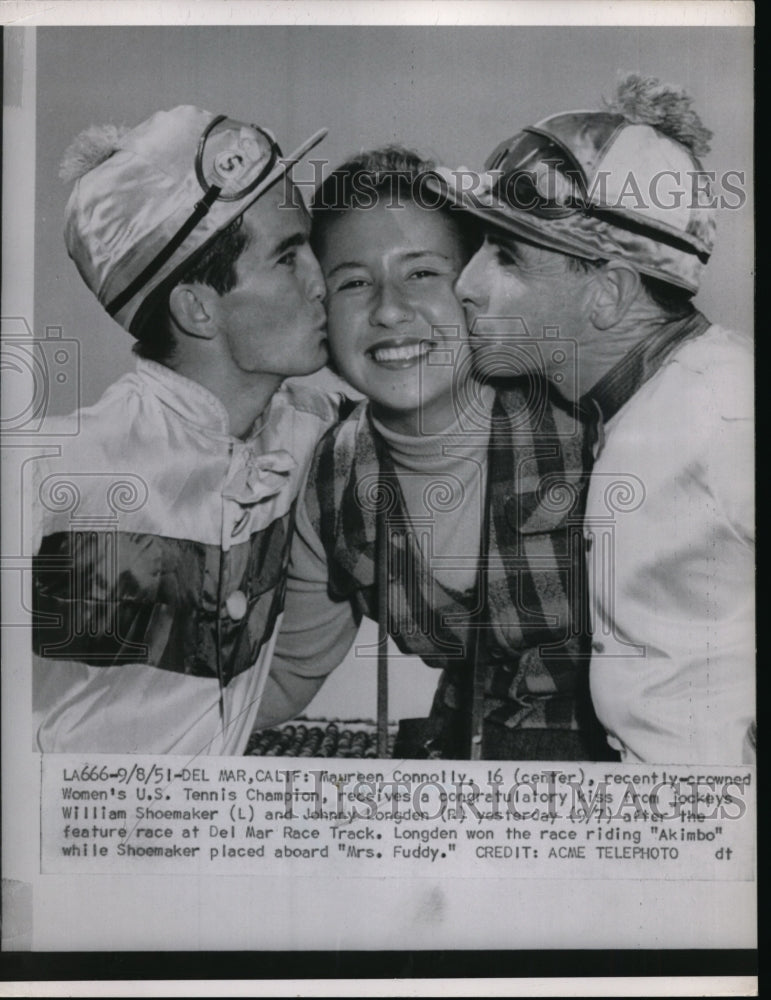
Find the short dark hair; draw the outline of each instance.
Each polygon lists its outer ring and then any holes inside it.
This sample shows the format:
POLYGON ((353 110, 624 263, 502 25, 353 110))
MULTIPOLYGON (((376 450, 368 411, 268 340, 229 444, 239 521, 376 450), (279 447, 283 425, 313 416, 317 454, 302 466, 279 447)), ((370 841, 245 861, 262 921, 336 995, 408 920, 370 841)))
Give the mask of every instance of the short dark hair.
POLYGON ((236 263, 249 244, 249 236, 243 225, 243 215, 240 215, 217 235, 204 249, 185 262, 181 270, 156 289, 138 314, 137 323, 132 332, 137 339, 132 349, 138 356, 167 365, 172 361, 176 347, 176 339, 173 332, 169 312, 169 297, 173 288, 180 284, 198 283, 212 287, 220 296, 232 290, 237 284, 236 263))
POLYGON ((453 211, 447 202, 429 191, 425 184, 428 174, 435 169, 436 163, 400 145, 390 145, 362 153, 349 159, 331 173, 317 188, 311 205, 313 224, 311 236, 312 249, 318 254, 328 227, 332 222, 351 210, 372 208, 375 204, 398 205, 410 202, 427 209, 439 211, 449 224, 459 239, 465 260, 471 257, 482 241, 480 228, 465 212, 453 211))

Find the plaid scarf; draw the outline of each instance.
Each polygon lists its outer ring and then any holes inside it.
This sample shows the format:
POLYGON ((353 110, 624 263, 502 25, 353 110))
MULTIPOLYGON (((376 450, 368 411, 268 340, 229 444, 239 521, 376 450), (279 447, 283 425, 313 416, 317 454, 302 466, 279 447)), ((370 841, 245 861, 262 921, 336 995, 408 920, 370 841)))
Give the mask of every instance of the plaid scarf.
POLYGON ((496 392, 491 418, 485 515, 477 586, 463 593, 445 588, 432 576, 410 522, 398 478, 382 441, 372 425, 366 401, 354 405, 318 444, 305 502, 328 555, 330 595, 336 599, 350 599, 362 614, 377 619, 377 522, 387 530, 388 574, 388 631, 401 651, 444 670, 434 701, 432 718, 464 710, 473 662, 483 662, 485 694, 484 718, 509 728, 578 729, 588 694, 588 646, 584 546, 581 526, 585 496, 587 451, 584 425, 545 392, 534 393, 531 386, 512 383, 496 392), (526 678, 552 681, 557 693, 539 696, 527 693, 526 678))

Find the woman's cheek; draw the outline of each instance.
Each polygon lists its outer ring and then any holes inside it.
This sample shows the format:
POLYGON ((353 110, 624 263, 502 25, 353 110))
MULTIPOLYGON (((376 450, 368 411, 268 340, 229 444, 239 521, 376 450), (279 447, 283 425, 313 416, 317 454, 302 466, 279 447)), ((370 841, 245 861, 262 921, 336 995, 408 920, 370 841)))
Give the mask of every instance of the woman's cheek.
POLYGON ((343 344, 346 338, 346 332, 350 326, 346 316, 346 310, 333 302, 328 302, 327 307, 327 330, 329 342, 333 345, 338 344, 343 344))
POLYGON ((461 304, 456 296, 452 285, 448 284, 444 290, 443 294, 437 304, 435 311, 438 317, 438 321, 460 326, 465 328, 465 315, 461 304))

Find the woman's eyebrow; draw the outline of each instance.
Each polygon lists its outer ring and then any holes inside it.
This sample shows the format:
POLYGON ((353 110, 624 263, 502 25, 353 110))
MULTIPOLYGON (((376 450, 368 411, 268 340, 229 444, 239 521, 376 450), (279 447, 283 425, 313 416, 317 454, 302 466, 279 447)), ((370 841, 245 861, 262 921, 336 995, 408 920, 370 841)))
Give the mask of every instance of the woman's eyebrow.
POLYGON ((339 271, 347 269, 363 268, 367 266, 362 262, 350 261, 345 261, 337 264, 326 273, 326 277, 330 277, 339 271))
POLYGON ((434 249, 424 249, 426 250, 411 251, 404 254, 403 256, 405 260, 411 260, 426 256, 440 257, 448 261, 452 259, 446 254, 434 249))
MULTIPOLYGON (((438 250, 428 249, 423 250, 409 251, 399 255, 402 260, 409 261, 427 256, 438 257, 451 262, 452 258, 438 250)), ((338 272, 347 269, 366 268, 367 264, 363 262, 353 261, 344 261, 337 264, 326 273, 327 278, 331 277, 338 272)))

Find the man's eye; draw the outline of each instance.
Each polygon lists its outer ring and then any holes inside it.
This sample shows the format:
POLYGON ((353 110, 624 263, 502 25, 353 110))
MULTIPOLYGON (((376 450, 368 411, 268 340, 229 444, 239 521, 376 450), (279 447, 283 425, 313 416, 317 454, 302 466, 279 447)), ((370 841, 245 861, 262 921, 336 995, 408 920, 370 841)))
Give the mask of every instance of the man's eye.
POLYGON ((419 279, 438 276, 437 270, 427 269, 424 268, 411 273, 409 277, 419 279))
POLYGON ((297 253, 296 249, 292 249, 283 254, 278 260, 279 264, 287 266, 294 266, 297 259, 297 253))
POLYGON ((345 281, 337 287, 337 291, 350 290, 366 287, 367 283, 365 279, 361 278, 352 278, 345 281))
POLYGON ((506 248, 499 244, 495 244, 494 247, 497 261, 502 265, 509 266, 516 266, 518 262, 514 254, 506 248))

